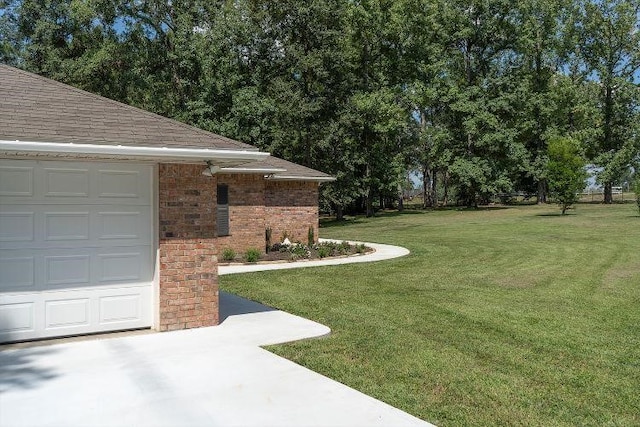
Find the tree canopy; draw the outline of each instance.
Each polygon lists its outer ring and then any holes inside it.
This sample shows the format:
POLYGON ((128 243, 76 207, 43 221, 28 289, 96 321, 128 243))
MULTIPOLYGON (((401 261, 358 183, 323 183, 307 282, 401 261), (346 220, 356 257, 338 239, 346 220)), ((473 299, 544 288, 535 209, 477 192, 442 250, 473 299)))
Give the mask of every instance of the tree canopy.
POLYGON ((611 202, 611 188, 626 175, 640 154, 640 0, 492 0, 364 0, 344 2, 336 0, 282 1, 240 0, 137 1, 81 0, 0 0, 0 61, 257 146, 273 154, 334 175, 338 181, 322 186, 322 206, 341 215, 346 208, 373 214, 376 202, 382 207, 394 204, 402 192, 408 171, 419 171, 423 177, 425 207, 452 200, 471 207, 489 200, 494 194, 517 191, 536 195, 539 202, 547 201, 549 142, 557 136, 577 139, 589 162, 598 167, 605 202, 611 202))

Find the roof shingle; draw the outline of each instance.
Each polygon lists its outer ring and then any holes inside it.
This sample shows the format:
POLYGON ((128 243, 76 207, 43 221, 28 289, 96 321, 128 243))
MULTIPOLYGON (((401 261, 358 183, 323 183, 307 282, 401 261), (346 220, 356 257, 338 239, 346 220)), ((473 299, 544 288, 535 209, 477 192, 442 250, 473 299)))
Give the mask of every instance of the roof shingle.
MULTIPOLYGON (((21 70, 0 64, 0 140, 13 141, 115 145, 138 147, 199 148, 223 150, 243 150, 258 151, 255 147, 164 117, 21 70)), ((276 178, 292 178, 327 180, 332 179, 329 175, 270 155, 266 160, 242 165, 246 167, 286 169, 288 171, 275 174, 276 178)))
POLYGON ((0 64, 0 116, 2 124, 0 128, 0 139, 36 142, 48 142, 96 144, 108 144, 130 146, 225 149, 238 150, 257 150, 252 146, 218 135, 124 104, 21 70, 0 64))

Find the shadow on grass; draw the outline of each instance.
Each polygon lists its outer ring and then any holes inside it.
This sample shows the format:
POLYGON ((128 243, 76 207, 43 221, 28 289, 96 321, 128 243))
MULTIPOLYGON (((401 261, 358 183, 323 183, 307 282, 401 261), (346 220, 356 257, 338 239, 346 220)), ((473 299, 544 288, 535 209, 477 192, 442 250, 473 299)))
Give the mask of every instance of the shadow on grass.
POLYGON ((556 212, 558 213, 540 213, 535 215, 535 216, 540 217, 564 217, 575 216, 578 214, 574 213, 567 213, 563 214, 560 212, 556 212))

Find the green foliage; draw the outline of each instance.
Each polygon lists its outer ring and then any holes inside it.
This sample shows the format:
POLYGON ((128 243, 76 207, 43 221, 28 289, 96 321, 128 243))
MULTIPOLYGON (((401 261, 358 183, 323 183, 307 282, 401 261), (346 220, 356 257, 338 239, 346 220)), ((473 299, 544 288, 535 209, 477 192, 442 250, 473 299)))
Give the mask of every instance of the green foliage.
POLYGON ((259 249, 255 248, 249 248, 245 253, 245 258, 246 262, 253 263, 257 262, 260 258, 261 257, 261 253, 259 249))
POLYGON ((271 239, 272 241, 272 228, 268 226, 265 230, 265 252, 268 253, 271 251, 272 244, 271 239))
POLYGON ((320 245, 318 248, 318 257, 322 259, 327 257, 330 256, 331 256, 331 248, 325 245, 320 245))
POLYGON ((636 178, 633 185, 633 190, 635 194, 636 202, 638 207, 639 215, 640 213, 640 173, 636 172, 636 178))
POLYGON ((348 2, 325 0, 261 2, 245 0, 232 1, 146 2, 0 0, 0 60, 117 100, 246 142, 283 158, 332 174, 338 180, 320 186, 321 207, 340 216, 348 209, 374 214, 375 201, 383 208, 396 199, 410 169, 423 173, 425 207, 436 206, 439 197, 472 206, 488 202, 493 194, 518 190, 546 197, 547 146, 551 135, 567 135, 579 140, 589 161, 603 168, 598 179, 609 189, 632 165, 637 154, 640 93, 637 89, 640 62, 637 0, 579 1, 524 0, 470 1, 391 0, 348 2))
POLYGON ((578 199, 578 193, 584 189, 587 176, 585 169, 585 162, 580 153, 577 141, 570 138, 562 137, 554 137, 549 141, 548 152, 547 176, 550 195, 561 207, 563 215, 578 199))
POLYGON ((222 259, 225 261, 232 261, 234 260, 236 256, 236 251, 231 248, 224 248, 222 252, 222 259))
POLYGON ((308 246, 311 246, 315 244, 315 230, 313 226, 309 226, 308 231, 308 246))
POLYGON ((287 247, 287 250, 290 254, 292 260, 297 260, 310 258, 311 254, 308 246, 298 243, 296 243, 287 247))
POLYGON ((628 168, 631 157, 627 149, 637 138, 637 124, 640 119, 640 95, 637 76, 640 69, 640 46, 639 3, 635 0, 608 0, 606 1, 587 1, 579 13, 581 24, 579 34, 582 41, 581 45, 584 68, 595 76, 600 86, 597 93, 598 113, 594 126, 596 132, 593 139, 587 141, 587 153, 591 161, 603 169, 597 178, 605 187, 604 203, 612 203, 611 188, 628 168))

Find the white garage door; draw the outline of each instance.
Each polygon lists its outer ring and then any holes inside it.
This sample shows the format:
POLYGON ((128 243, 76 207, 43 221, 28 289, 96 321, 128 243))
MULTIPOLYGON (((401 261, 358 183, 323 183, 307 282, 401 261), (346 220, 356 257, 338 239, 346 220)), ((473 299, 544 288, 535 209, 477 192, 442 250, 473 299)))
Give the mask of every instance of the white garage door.
POLYGON ((151 196, 152 166, 114 163, 0 160, 0 342, 134 328, 150 326, 152 321, 153 239, 151 196))

